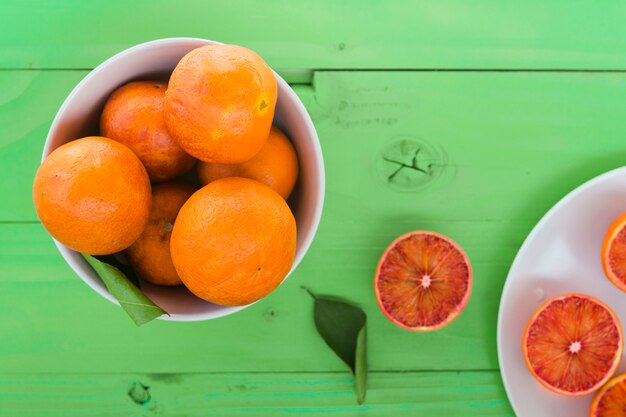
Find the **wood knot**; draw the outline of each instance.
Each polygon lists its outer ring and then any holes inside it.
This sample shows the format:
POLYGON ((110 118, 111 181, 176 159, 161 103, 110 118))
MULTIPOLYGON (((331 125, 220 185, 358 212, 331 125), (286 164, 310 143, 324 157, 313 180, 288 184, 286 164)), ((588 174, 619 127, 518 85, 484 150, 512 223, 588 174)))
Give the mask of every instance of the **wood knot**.
POLYGON ((447 165, 447 159, 444 152, 423 139, 409 136, 395 139, 385 145, 379 152, 375 161, 375 168, 377 176, 391 188, 398 191, 418 191, 439 177, 447 165))

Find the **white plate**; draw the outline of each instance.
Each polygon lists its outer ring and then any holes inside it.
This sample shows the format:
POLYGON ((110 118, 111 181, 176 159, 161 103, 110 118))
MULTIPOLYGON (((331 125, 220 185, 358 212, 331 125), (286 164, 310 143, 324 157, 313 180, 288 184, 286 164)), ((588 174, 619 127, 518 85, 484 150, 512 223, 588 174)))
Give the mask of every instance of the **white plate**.
MULTIPOLYGON (((608 304, 620 318, 621 323, 626 324, 626 294, 613 285, 604 275, 600 258, 601 246, 605 232, 614 219, 626 209, 626 166, 606 173, 587 182, 570 193, 554 206, 539 222, 527 238, 518 253, 509 272, 500 303, 497 338, 499 362, 504 385, 511 403, 518 417, 587 417, 593 394, 580 397, 568 397, 551 392, 534 379, 525 365, 521 347, 522 335, 527 322, 537 308, 548 298, 565 293, 578 292, 594 296, 608 304)), ((622 360, 618 373, 626 371, 626 361, 622 360)))

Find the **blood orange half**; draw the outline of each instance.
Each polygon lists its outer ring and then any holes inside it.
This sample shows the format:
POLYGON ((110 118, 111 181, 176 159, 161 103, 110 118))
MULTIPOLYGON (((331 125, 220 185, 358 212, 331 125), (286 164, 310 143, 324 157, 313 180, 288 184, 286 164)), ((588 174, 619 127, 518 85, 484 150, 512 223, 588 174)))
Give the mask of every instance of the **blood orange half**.
POLYGON ((624 373, 614 377, 601 388, 594 397, 590 410, 590 417, 623 417, 626 413, 626 373, 624 373))
POLYGON ((626 291, 626 213, 623 213, 610 225, 605 236, 602 247, 601 256, 604 272, 611 282, 623 291, 626 291))
POLYGON ((415 231, 399 237, 390 244, 381 257, 375 275, 375 291, 378 303, 386 317, 400 327, 413 331, 432 331, 447 325, 458 316, 467 304, 471 292, 472 272, 468 258, 460 247, 450 239, 437 233, 425 231, 415 231))
POLYGON ((585 395, 597 389, 609 379, 615 371, 619 363, 623 348, 623 338, 620 323, 614 312, 606 305, 593 297, 582 294, 565 294, 548 300, 534 313, 527 325, 523 335, 522 348, 527 366, 537 380, 552 391, 569 396, 585 395))

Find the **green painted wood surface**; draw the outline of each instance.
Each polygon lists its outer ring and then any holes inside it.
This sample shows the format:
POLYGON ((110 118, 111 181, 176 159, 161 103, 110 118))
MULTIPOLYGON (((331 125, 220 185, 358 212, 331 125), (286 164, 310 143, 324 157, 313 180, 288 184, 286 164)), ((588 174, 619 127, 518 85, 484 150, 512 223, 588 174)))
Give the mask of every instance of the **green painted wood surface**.
MULTIPOLYGON (((111 362, 126 372, 151 372, 340 371, 346 369, 316 334, 312 320, 312 301, 300 286, 305 285, 320 292, 341 295, 360 302, 368 314, 369 367, 374 371, 437 370, 469 370, 496 369, 495 342, 495 313, 502 279, 478 282, 467 310, 453 325, 433 334, 413 334, 392 326, 378 310, 372 292, 372 276, 378 254, 383 248, 377 244, 360 254, 344 254, 344 258, 356 264, 341 267, 341 260, 332 254, 331 244, 345 252, 349 247, 340 242, 327 244, 328 250, 317 250, 325 241, 316 242, 309 255, 291 278, 270 296, 240 314, 202 323, 185 323, 155 322, 138 329, 120 309, 97 295, 78 279, 64 262, 41 225, 34 224, 5 224, 0 229, 0 313, 20 320, 3 320, 0 326, 0 372, 111 372, 111 362), (330 265, 320 268, 322 262, 335 264, 334 273, 330 265), (27 294, 37 302, 24 303, 27 294), (486 299, 489 309, 475 300, 486 299), (466 353, 469 348, 473 353, 470 362, 466 353)), ((458 235, 460 241, 470 242, 469 235, 482 233, 470 222, 457 224, 468 230, 458 235)), ((478 261, 474 265, 477 270, 506 270, 506 263, 491 265, 478 261)), ((330 230, 338 225, 325 224, 319 233, 330 230)), ((445 222, 432 225, 439 230, 445 227, 445 222)), ((492 229, 486 236, 497 238, 497 233, 492 229)), ((379 236, 369 236, 370 241, 382 240, 379 236)), ((470 244, 467 249, 475 251, 476 246, 470 244)), ((404 228, 416 227, 405 222, 404 228)))
POLYGON ((508 268, 525 236, 545 211, 575 186, 598 174, 625 164, 626 150, 623 104, 626 93, 626 73, 603 71, 626 70, 626 28, 621 17, 626 10, 622 2, 591 3, 553 2, 466 3, 456 0, 422 3, 403 1, 391 2, 278 1, 233 3, 184 0, 176 2, 49 2, 30 0, 0 5, 0 162, 5 174, 0 182, 0 342, 0 416, 236 415, 445 416, 512 416, 498 373, 495 338, 498 302, 508 268), (198 324, 155 322, 137 329, 119 308, 99 297, 72 273, 37 220, 29 193, 47 130, 63 99, 88 70, 112 54, 138 42, 169 36, 196 36, 243 44, 258 51, 291 82, 310 112, 318 130, 326 161, 327 187, 325 211, 316 240, 298 270, 275 293, 239 314, 198 324), (468 252, 475 271, 474 290, 466 311, 450 326, 431 334, 411 334, 390 324, 377 309, 372 289, 372 275, 381 252, 396 235, 423 227, 453 236, 468 252), (370 384, 365 406, 356 407, 349 373, 316 334, 311 317, 312 303, 300 286, 356 300, 368 314, 370 384), (400 161, 408 163, 418 147, 420 167, 432 169, 430 176, 405 168, 394 175, 400 161), (598 70, 589 72, 490 71, 498 69, 598 70), (142 384, 149 387, 150 400, 141 406, 142 384))
POLYGON ((283 0, 218 2, 195 0, 180 0, 173 2, 165 0, 139 1, 109 0, 105 2, 72 0, 24 0, 17 2, 4 2, 0 9, 3 35, 0 39, 0 68, 91 68, 111 55, 134 44, 161 37, 194 36, 242 44, 260 52, 273 67, 286 69, 355 68, 479 68, 626 69, 626 40, 623 22, 626 11, 626 4, 620 0, 605 1, 599 6, 593 2, 558 0, 548 2, 537 0, 519 2, 446 0, 419 2, 408 0, 387 1, 283 0))
POLYGON ((500 417, 513 415, 505 399, 497 372, 465 373, 408 373, 375 373, 370 376, 369 405, 355 406, 351 379, 345 375, 334 373, 297 374, 287 373, 255 374, 122 374, 77 375, 73 374, 43 375, 16 375, 0 376, 0 417, 15 417, 14 410, 20 410, 20 417, 56 417, 61 409, 66 417, 135 416, 252 416, 313 415, 324 414, 343 417, 404 415, 500 417))

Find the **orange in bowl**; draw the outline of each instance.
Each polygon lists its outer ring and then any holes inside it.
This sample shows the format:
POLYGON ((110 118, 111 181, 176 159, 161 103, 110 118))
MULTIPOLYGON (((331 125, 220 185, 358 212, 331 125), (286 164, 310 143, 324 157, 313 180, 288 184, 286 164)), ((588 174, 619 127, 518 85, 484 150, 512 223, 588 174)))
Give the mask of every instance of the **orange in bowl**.
POLYGON ((241 163, 250 159, 260 151, 267 139, 274 116, 274 112, 277 100, 277 83, 273 72, 257 54, 244 47, 233 45, 218 44, 204 46, 191 51, 182 58, 172 73, 166 94, 165 111, 165 120, 170 133, 184 150, 198 159, 208 162, 227 164, 241 163))
MULTIPOLYGON (((73 138, 83 137, 97 132, 94 128, 101 118, 102 106, 116 89, 130 80, 146 80, 169 76, 183 56, 206 45, 218 43, 209 40, 186 38, 172 38, 153 41, 131 47, 106 60, 86 76, 70 93, 59 110, 51 126, 43 148, 44 158, 73 138)), ((316 233, 323 206, 325 182, 323 158, 315 128, 304 106, 290 86, 274 73, 279 99, 276 99, 274 121, 269 115, 263 141, 267 138, 272 121, 290 131, 290 139, 298 150, 299 164, 298 192, 290 196, 294 209, 293 215, 298 223, 296 250, 291 269, 295 267, 305 255, 316 233)), ((228 306, 209 303, 195 296, 182 285, 174 288, 147 284, 142 291, 170 314, 158 319, 176 321, 192 321, 214 319, 241 311, 246 306, 228 306)), ((57 248, 70 267, 97 293, 111 302, 117 302, 94 270, 81 255, 59 241, 57 248)), ((105 177, 99 182, 99 187, 108 187, 113 174, 105 177)), ((275 109, 269 104, 268 112, 275 109)), ((136 211, 142 204, 135 204, 136 211)))
POLYGON ((151 204, 151 187, 147 173, 138 157, 126 146, 105 137, 87 137, 69 142, 54 150, 43 162, 36 174, 33 189, 33 197, 36 210, 43 225, 53 237, 70 248, 83 253, 94 255, 112 254, 127 248, 138 238, 147 223, 151 204))
POLYGON ((127 258, 132 268, 139 277, 153 284, 170 286, 182 284, 171 260, 170 247, 171 232, 180 208, 196 190, 196 186, 180 181, 172 181, 164 183, 157 184, 152 187, 152 206, 147 225, 140 236, 125 252, 127 258))
POLYGON ((197 191, 182 207, 176 220, 171 238, 171 255, 176 269, 185 286, 198 297, 216 304, 234 306, 249 304, 267 295, 279 285, 289 272, 294 260, 296 245, 296 222, 285 200, 273 190, 257 181, 236 177, 217 180, 197 191))
POLYGON ((179 176, 192 169, 195 163, 195 159, 186 153, 173 139, 166 128, 163 111, 165 99, 166 83, 154 81, 138 81, 128 83, 114 91, 105 104, 100 120, 100 129, 102 135, 117 141, 127 146, 135 152, 144 165, 152 181, 158 182, 172 179, 179 176))
POLYGON ((238 164, 222 164, 199 162, 198 167, 198 176, 203 184, 207 184, 218 179, 228 177, 242 177, 256 180, 268 186, 280 194, 283 198, 287 199, 295 186, 298 175, 298 159, 294 148, 290 141, 280 129, 272 127, 265 145, 251 160, 238 164))

